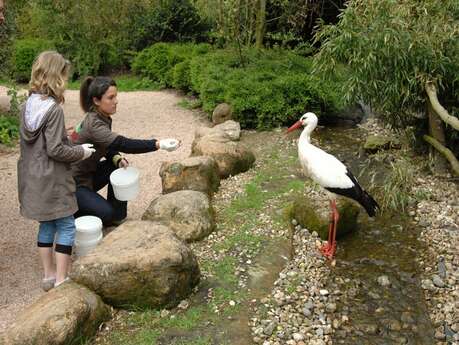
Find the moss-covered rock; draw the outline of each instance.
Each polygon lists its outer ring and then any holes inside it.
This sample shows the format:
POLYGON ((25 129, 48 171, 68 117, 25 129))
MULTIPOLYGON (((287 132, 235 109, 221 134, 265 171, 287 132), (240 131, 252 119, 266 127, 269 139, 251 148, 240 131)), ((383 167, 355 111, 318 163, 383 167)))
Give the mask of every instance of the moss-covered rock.
POLYGON ((376 153, 377 151, 390 149, 395 148, 400 148, 400 141, 396 138, 387 136, 379 135, 371 135, 369 136, 368 136, 365 143, 364 144, 364 150, 369 153, 376 153))
MULTIPOLYGON (((328 236, 328 228, 330 221, 330 208, 320 207, 304 196, 300 196, 295 199, 289 213, 288 211, 290 219, 296 219, 301 226, 307 229, 311 232, 316 231, 319 235, 321 239, 326 240, 328 236)), ((357 220, 360 210, 358 206, 351 201, 345 199, 343 200, 339 200, 337 206, 340 217, 339 219, 337 231, 337 239, 358 229, 357 220)))

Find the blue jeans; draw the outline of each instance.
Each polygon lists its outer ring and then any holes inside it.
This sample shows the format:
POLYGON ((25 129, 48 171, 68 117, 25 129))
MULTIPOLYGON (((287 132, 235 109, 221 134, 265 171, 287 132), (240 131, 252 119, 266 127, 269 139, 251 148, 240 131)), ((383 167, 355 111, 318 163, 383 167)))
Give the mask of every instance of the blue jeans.
POLYGON ((75 215, 75 217, 90 215, 95 216, 101 219, 104 225, 110 225, 114 221, 119 221, 127 217, 127 201, 120 201, 115 198, 113 190, 109 180, 110 174, 116 169, 113 165, 111 161, 105 160, 98 163, 97 169, 93 177, 93 190, 84 186, 77 186, 76 191, 76 196, 79 209, 75 215), (107 199, 104 198, 96 192, 101 189, 108 184, 107 199))
POLYGON ((51 247, 54 241, 57 232, 56 241, 56 245, 67 246, 71 247, 74 242, 76 227, 75 229, 75 224, 74 215, 62 218, 49 221, 40 222, 38 236, 38 240, 39 246, 47 246, 51 247))

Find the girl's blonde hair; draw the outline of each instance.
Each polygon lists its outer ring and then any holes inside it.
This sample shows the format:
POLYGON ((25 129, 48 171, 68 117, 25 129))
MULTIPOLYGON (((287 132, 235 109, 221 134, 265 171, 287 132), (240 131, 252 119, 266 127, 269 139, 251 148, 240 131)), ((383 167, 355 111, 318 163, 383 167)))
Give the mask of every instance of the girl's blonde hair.
POLYGON ((33 93, 37 93, 55 98, 57 102, 62 103, 64 102, 64 92, 66 87, 66 83, 70 69, 70 62, 67 60, 60 54, 54 51, 44 51, 35 60, 32 67, 31 78, 29 85, 30 87, 29 94, 33 93))

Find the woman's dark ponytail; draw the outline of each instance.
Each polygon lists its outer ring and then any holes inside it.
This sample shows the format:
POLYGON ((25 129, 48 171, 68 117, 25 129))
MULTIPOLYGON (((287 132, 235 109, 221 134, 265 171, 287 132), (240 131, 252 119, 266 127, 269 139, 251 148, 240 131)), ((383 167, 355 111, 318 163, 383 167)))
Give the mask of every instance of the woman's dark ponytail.
POLYGON ((100 100, 106 92, 110 86, 117 86, 116 82, 112 78, 101 76, 95 77, 88 76, 82 83, 80 89, 80 105, 84 112, 95 111, 95 105, 93 101, 94 97, 100 100))
POLYGON ((89 112, 91 109, 93 104, 92 97, 89 96, 89 88, 94 79, 94 77, 90 76, 86 78, 85 78, 80 87, 80 105, 84 112, 89 112))

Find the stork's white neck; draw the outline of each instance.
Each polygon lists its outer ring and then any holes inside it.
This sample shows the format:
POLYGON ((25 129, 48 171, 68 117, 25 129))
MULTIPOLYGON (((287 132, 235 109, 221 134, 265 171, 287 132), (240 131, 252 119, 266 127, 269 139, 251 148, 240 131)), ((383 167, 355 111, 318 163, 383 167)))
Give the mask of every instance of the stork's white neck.
POLYGON ((317 124, 311 123, 305 127, 300 136, 300 140, 299 138, 300 143, 310 143, 310 138, 311 134, 315 128, 317 124))

